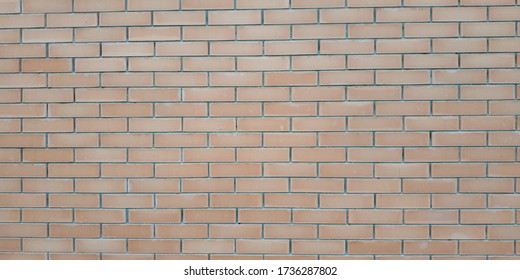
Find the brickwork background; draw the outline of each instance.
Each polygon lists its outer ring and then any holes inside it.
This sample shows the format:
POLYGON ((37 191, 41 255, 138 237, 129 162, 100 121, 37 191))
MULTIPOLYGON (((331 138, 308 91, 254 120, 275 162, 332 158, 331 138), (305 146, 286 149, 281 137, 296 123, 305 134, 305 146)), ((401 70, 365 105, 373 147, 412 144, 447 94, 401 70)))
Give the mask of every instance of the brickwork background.
POLYGON ((448 258, 481 259, 515 258, 520 248, 520 193, 520 133, 519 70, 518 69, 520 2, 513 0, 47 0, 0 0, 0 259, 288 259, 345 259, 448 258))

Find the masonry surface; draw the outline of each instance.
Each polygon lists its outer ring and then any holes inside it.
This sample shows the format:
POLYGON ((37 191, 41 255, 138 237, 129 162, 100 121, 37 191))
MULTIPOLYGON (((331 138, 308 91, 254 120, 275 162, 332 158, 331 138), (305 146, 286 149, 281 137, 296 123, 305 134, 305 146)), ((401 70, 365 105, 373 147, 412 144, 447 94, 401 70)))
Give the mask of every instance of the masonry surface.
POLYGON ((511 0, 78 0, 0 0, 0 259, 432 259, 516 259, 520 250, 520 167, 519 36, 520 2, 511 0))

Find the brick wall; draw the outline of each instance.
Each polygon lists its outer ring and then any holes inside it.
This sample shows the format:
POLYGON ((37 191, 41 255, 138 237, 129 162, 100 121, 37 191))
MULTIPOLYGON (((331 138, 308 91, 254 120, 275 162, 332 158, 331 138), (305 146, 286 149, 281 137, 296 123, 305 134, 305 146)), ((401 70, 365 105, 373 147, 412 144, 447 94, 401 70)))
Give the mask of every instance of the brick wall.
POLYGON ((450 258, 481 259, 514 258, 519 250, 520 180, 518 68, 520 1, 510 0, 63 0, 0 0, 0 259, 202 259, 249 258, 259 259, 294 258, 317 259, 349 258, 380 259, 409 258, 432 259, 450 258))

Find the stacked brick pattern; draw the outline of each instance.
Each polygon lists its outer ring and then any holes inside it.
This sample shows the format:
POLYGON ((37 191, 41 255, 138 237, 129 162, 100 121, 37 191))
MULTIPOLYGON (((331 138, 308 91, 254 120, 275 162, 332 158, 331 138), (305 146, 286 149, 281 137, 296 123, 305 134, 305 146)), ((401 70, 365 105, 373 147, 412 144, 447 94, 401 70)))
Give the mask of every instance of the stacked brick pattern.
POLYGON ((513 0, 67 0, 0 0, 0 259, 275 259, 279 258, 328 259, 449 258, 482 259, 515 258, 520 250, 520 194, 519 72, 518 67, 520 5, 513 0))

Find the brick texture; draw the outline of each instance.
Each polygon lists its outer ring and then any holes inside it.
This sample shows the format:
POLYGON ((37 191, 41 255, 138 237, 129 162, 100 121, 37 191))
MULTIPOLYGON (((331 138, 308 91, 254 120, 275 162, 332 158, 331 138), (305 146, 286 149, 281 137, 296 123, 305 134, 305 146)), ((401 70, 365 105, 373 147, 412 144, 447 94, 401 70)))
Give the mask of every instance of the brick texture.
POLYGON ((0 2, 0 259, 407 259, 517 259, 520 233, 520 101, 519 40, 520 0, 380 0, 205 0, 53 0, 4 0, 0 2))

